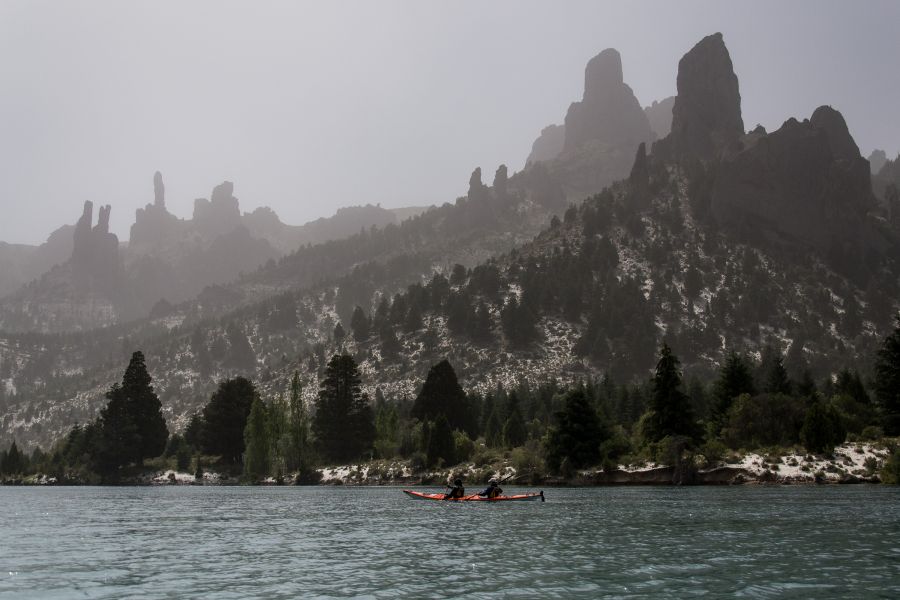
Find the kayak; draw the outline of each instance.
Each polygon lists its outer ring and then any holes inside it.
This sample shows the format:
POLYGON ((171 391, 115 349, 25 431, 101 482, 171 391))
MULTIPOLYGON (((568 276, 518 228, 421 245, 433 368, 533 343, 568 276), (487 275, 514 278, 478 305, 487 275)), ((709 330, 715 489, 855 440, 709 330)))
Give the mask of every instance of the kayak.
MULTIPOLYGON (((494 497, 489 499, 489 498, 478 496, 477 494, 465 496, 461 498, 446 499, 446 501, 455 502, 492 502, 515 501, 545 501, 543 491, 536 493, 528 493, 494 497)), ((427 493, 410 490, 403 490, 403 493, 411 498, 421 500, 445 501, 445 495, 442 493, 427 493)))

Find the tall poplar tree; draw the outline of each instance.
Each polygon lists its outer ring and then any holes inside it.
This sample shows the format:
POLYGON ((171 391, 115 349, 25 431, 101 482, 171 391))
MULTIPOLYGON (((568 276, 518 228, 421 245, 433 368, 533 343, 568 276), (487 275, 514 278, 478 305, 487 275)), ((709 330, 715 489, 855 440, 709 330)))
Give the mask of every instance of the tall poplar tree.
POLYGON ((243 434, 245 446, 244 461, 244 474, 250 481, 256 481, 266 476, 270 468, 270 441, 268 436, 267 417, 267 409, 262 399, 257 395, 253 401, 243 434))
POLYGON ((885 434, 893 436, 900 435, 900 316, 897 316, 894 330, 884 341, 878 353, 875 368, 875 389, 885 434))

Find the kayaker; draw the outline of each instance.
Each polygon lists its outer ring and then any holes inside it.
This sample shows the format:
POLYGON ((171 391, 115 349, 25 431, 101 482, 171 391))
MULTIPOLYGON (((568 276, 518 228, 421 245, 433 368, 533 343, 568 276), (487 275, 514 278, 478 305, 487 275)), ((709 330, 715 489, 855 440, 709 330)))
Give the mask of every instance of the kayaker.
POLYGON ((488 487, 482 492, 478 494, 481 497, 485 497, 489 499, 495 498, 501 495, 503 490, 499 487, 499 483, 493 478, 489 483, 488 487))
POLYGON ((448 493, 444 497, 445 500, 452 499, 457 499, 465 497, 465 490, 462 483, 461 479, 455 479, 454 484, 448 493))

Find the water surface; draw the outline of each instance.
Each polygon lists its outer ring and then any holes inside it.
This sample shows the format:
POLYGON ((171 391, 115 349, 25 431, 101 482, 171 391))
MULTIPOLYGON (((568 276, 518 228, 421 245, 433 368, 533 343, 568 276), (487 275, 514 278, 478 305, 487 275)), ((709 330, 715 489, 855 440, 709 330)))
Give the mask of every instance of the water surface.
POLYGON ((741 486, 688 488, 656 487, 546 489, 547 502, 444 504, 407 499, 397 488, 272 487, 0 488, 0 598, 291 598, 317 596, 408 597, 604 597, 891 598, 900 598, 900 488, 873 486, 775 487, 741 486))

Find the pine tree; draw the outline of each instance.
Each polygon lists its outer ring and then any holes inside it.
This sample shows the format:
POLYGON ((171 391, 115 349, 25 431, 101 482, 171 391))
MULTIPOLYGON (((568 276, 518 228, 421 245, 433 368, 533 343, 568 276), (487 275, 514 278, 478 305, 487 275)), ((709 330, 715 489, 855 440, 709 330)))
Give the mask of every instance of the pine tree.
POLYGON ((338 347, 342 344, 346 336, 346 333, 341 323, 339 321, 335 326, 333 332, 333 336, 334 342, 338 347))
POLYGON ((238 371, 252 373, 256 367, 256 357, 254 352, 245 333, 236 322, 230 322, 226 329, 226 333, 229 345, 225 365, 238 371))
POLYGON ((4 451, 0 458, 0 474, 9 475, 19 475, 24 474, 26 467, 26 457, 19 449, 14 439, 8 451, 4 451))
POLYGON ((507 401, 507 418, 504 424, 502 432, 503 443, 508 447, 517 447, 523 445, 527 439, 527 432, 519 404, 518 394, 514 391, 509 394, 507 401))
POLYGON ((439 415, 430 431, 426 454, 426 463, 431 467, 454 464, 455 460, 455 445, 452 430, 445 416, 439 415))
POLYGON ((151 385, 152 379, 147 371, 143 354, 139 352, 134 352, 123 377, 122 385, 114 384, 106 395, 109 402, 100 414, 100 451, 97 457, 100 471, 107 475, 112 475, 122 466, 132 463, 142 463, 143 459, 159 456, 164 451, 168 436, 168 430, 161 409, 161 404, 151 385))
POLYGON ((784 364, 781 352, 771 347, 766 347, 763 352, 763 357, 760 366, 760 372, 763 385, 763 393, 791 395, 792 389, 784 364))
POLYGON ((431 367, 421 390, 416 398, 411 412, 412 416, 423 421, 436 421, 441 414, 446 418, 451 428, 469 432, 473 432, 476 428, 470 413, 466 395, 459 383, 454 369, 447 360, 443 360, 431 367))
POLYGON ((835 446, 844 442, 847 432, 842 420, 841 416, 833 406, 822 401, 816 401, 807 412, 800 433, 800 440, 809 452, 831 454, 835 446))
POLYGON ((257 396, 256 389, 251 381, 242 377, 222 381, 203 411, 203 426, 201 432, 201 447, 206 454, 221 455, 223 459, 235 463, 239 461, 244 452, 244 431, 253 401, 257 396))
POLYGON ((361 384, 358 368, 351 355, 335 355, 329 362, 320 388, 316 412, 313 422, 313 430, 322 456, 328 460, 343 461, 359 458, 370 451, 374 442, 374 419, 366 398, 361 393, 361 384))
POLYGON ((684 436, 690 438, 696 438, 696 426, 690 405, 690 400, 682 390, 682 382, 678 359, 672 352, 668 345, 664 343, 660 352, 660 357, 652 380, 653 390, 650 406, 650 413, 647 423, 648 427, 645 433, 648 441, 655 442, 669 436, 684 436))
POLYGON ((885 434, 892 436, 900 435, 900 315, 896 319, 894 331, 885 339, 877 356, 875 368, 875 390, 885 434))
POLYGON ((367 340, 370 334, 371 324, 368 318, 363 311, 361 307, 356 306, 351 317, 351 327, 355 341, 362 343, 367 340))
POLYGON ((257 481, 268 475, 270 466, 270 442, 267 429, 267 409, 262 399, 258 395, 254 398, 243 434, 245 447, 244 460, 244 476, 251 481, 257 481))
POLYGON ((545 450, 548 466, 555 471, 559 470, 564 460, 575 469, 598 463, 600 456, 600 444, 610 436, 583 390, 579 388, 566 393, 564 409, 556 414, 555 423, 549 430, 545 444, 545 450))
POLYGON ((725 423, 728 411, 735 399, 742 394, 754 395, 755 391, 752 374, 749 365, 733 349, 728 355, 720 370, 718 379, 715 383, 714 396, 714 404, 712 412, 712 419, 716 432, 720 432, 725 423))

